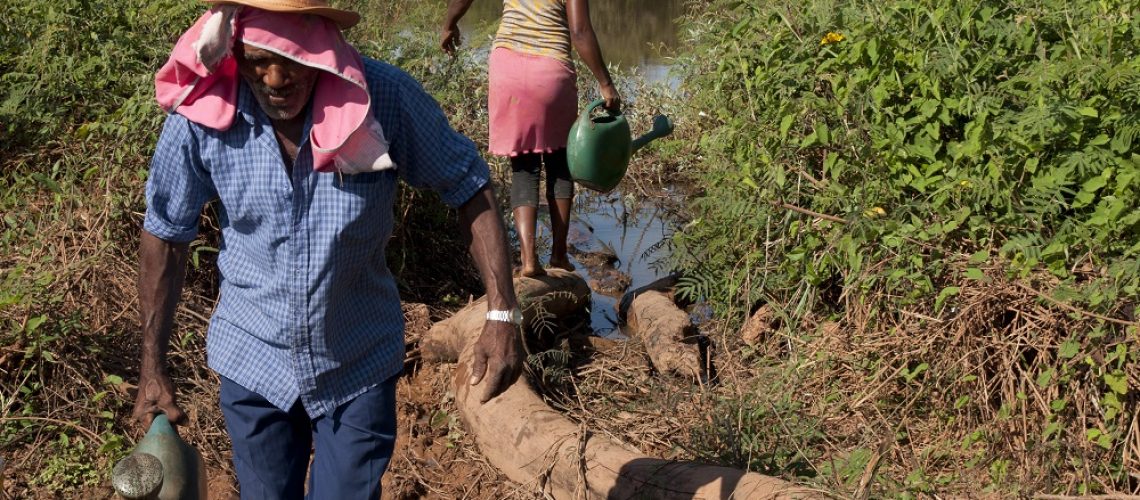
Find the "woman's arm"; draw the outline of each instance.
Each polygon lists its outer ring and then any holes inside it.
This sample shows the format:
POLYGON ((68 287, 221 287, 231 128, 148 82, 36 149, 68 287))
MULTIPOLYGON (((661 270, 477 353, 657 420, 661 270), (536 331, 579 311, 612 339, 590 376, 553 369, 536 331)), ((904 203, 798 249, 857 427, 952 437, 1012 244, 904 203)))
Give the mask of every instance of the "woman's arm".
POLYGON ((461 43, 461 35, 458 27, 458 23, 468 10, 474 0, 451 0, 449 3, 441 35, 440 47, 449 54, 454 55, 456 49, 461 43))
MULTIPOLYGON (((616 110, 620 109, 621 103, 620 97, 604 62, 596 36, 590 20, 588 0, 567 0, 567 11, 571 41, 575 49, 597 80, 607 109, 616 110)), ((453 0, 454 3, 463 0, 453 0)))

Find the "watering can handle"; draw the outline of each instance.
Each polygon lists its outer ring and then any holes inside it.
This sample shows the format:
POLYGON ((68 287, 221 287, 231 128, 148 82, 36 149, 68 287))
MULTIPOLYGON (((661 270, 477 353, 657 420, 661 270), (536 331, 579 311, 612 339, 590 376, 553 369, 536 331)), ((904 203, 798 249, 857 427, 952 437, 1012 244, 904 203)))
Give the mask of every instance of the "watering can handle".
MULTIPOLYGON (((594 110, 605 105, 605 99, 598 99, 591 102, 583 111, 579 119, 584 122, 588 122, 594 110)), ((611 116, 619 116, 623 113, 619 110, 615 112, 605 108, 602 109, 611 116)))

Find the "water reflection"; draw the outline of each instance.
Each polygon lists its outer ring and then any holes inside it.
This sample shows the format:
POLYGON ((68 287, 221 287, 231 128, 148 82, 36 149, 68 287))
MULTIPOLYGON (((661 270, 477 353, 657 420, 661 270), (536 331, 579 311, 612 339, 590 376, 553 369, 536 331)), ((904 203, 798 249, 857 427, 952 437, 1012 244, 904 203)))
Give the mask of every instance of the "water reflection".
MULTIPOLYGON (((580 276, 594 286, 607 287, 606 268, 590 267, 578 259, 581 254, 603 253, 617 257, 612 268, 630 279, 624 290, 618 290, 616 295, 604 293, 592 293, 590 309, 591 326, 595 334, 616 339, 625 338, 617 317, 618 295, 625 291, 646 285, 667 274, 660 266, 667 255, 660 247, 677 229, 674 220, 663 206, 664 199, 635 200, 625 197, 619 190, 603 194, 580 188, 575 200, 575 209, 571 222, 569 241, 573 248, 571 258, 580 276)), ((536 241, 544 263, 549 252, 550 238, 549 215, 544 205, 541 215, 536 241)), ((672 195, 667 190, 662 195, 672 195)))
MULTIPOLYGON (((652 67, 659 66, 662 54, 676 46, 677 42, 674 20, 683 14, 684 0, 606 0, 590 2, 591 19, 607 63, 623 67, 652 67)), ((502 2, 498 0, 476 0, 461 24, 462 31, 478 36, 484 34, 492 38, 502 10, 502 2)))

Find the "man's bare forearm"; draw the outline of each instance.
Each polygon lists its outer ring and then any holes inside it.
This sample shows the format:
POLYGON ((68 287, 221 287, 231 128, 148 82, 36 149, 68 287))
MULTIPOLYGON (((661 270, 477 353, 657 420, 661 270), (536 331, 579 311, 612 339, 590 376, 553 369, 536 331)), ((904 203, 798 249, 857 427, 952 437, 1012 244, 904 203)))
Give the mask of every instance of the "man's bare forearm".
POLYGON ((140 246, 140 266, 138 286, 141 325, 142 331, 141 370, 145 373, 166 370, 166 356, 173 323, 175 309, 180 298, 185 272, 188 244, 182 243, 170 243, 152 235, 148 232, 142 230, 140 246))
MULTIPOLYGON (((509 310, 518 307, 512 280, 505 230, 490 183, 459 209, 461 234, 469 243, 470 252, 483 280, 487 293, 487 305, 490 310, 509 310)), ((469 385, 485 384, 479 400, 484 403, 506 390, 517 380, 522 370, 524 350, 517 326, 509 322, 488 319, 484 324, 483 331, 471 346, 471 357, 469 385)))
POLYGON ((518 307, 513 284, 505 228, 495 200, 492 188, 488 184, 459 209, 459 224, 462 237, 468 242, 471 255, 482 278, 486 290, 489 309, 506 310, 518 307))

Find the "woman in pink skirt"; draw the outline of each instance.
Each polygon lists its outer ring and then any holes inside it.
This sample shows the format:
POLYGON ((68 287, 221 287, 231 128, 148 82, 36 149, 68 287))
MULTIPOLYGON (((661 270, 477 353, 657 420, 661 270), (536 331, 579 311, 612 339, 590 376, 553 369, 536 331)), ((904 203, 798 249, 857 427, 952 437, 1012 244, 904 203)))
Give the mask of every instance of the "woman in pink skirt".
MULTIPOLYGON (((620 98, 605 65, 589 16, 588 0, 503 0, 503 13, 489 60, 489 150, 492 154, 510 157, 512 170, 511 203, 521 247, 522 274, 527 277, 545 274, 536 254, 535 239, 540 170, 545 166, 546 190, 553 236, 550 266, 573 271, 567 252, 567 237, 574 190, 566 159, 567 136, 577 114, 576 74, 570 52, 572 46, 597 80, 607 109, 620 109, 620 98)), ((441 38, 441 47, 451 55, 460 43, 460 33, 457 24, 474 0, 450 0, 441 38)))

